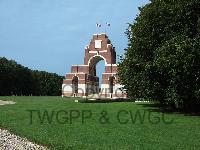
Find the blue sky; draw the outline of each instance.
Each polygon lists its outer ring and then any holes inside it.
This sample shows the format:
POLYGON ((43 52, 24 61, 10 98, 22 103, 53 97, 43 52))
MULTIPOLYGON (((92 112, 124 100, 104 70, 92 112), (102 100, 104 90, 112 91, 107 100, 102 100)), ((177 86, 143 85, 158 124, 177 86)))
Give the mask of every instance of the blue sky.
POLYGON ((15 60, 19 63, 32 69, 42 70, 59 74, 64 75, 68 72, 70 72, 70 68, 72 64, 83 64, 84 48, 90 41, 94 33, 104 32, 104 28, 98 30, 95 25, 98 23, 105 24, 106 22, 110 22, 111 26, 107 32, 108 35, 113 44, 116 48, 117 54, 122 55, 127 45, 127 39, 124 33, 127 27, 127 23, 132 23, 138 12, 138 7, 146 4, 149 0, 73 0, 0 0, 0 57, 4 57, 15 60))

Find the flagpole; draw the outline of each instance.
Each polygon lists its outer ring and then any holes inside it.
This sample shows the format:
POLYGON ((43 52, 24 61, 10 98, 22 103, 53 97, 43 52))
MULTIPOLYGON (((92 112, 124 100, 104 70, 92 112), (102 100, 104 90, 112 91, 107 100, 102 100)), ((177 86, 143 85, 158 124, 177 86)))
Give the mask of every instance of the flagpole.
POLYGON ((97 31, 97 39, 98 41, 98 37, 99 27, 100 29, 102 25, 98 23, 96 23, 96 27, 98 28, 97 31))
POLYGON ((112 25, 108 22, 106 22, 105 32, 107 32, 107 29, 112 25))

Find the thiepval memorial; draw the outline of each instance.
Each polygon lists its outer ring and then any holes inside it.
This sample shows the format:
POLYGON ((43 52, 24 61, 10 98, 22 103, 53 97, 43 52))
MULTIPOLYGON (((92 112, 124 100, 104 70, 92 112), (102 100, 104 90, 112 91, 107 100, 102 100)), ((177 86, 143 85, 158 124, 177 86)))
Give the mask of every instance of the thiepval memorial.
POLYGON ((82 65, 72 65, 71 69, 71 73, 66 74, 66 76, 63 82, 62 89, 62 95, 68 97, 84 97, 98 95, 99 98, 125 98, 128 96, 123 88, 123 86, 118 83, 117 69, 116 58, 116 53, 115 48, 111 43, 111 42, 106 34, 102 33, 103 34, 94 34, 89 45, 85 48, 84 64, 82 65), (99 77, 97 77, 96 72, 96 67, 97 63, 102 60, 105 62, 105 70, 103 74, 102 75, 102 83, 99 83, 99 77))

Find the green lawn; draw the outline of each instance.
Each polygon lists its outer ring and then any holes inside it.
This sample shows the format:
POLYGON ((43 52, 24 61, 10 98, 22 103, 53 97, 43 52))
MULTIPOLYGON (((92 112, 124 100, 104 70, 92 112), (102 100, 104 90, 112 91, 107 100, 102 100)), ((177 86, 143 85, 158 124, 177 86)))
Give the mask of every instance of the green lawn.
POLYGON ((149 104, 138 104, 130 102, 124 103, 75 103, 73 99, 57 97, 0 97, 1 100, 11 100, 17 102, 15 105, 8 105, 0 106, 0 128, 4 128, 16 134, 42 145, 45 145, 53 149, 92 149, 90 150, 99 149, 148 149, 187 149, 185 150, 194 149, 199 149, 200 145, 200 116, 186 116, 182 114, 164 114, 164 119, 168 122, 172 120, 174 121, 171 123, 167 123, 163 121, 163 114, 149 104), (50 124, 46 118, 42 124, 41 118, 45 111, 50 114, 54 112, 52 121, 50 124), (106 119, 102 118, 102 111, 106 112, 106 119), (30 110, 35 110, 32 114, 32 125, 31 123, 30 110), (139 118, 139 114, 144 118, 144 122, 139 118), (84 122, 82 122, 82 115, 85 117, 84 122), (80 115, 80 117, 75 118, 76 116, 80 115), (93 116, 89 116, 91 112, 93 116), (137 117, 134 123, 135 116, 137 117), (125 124, 126 120, 129 122, 125 124))

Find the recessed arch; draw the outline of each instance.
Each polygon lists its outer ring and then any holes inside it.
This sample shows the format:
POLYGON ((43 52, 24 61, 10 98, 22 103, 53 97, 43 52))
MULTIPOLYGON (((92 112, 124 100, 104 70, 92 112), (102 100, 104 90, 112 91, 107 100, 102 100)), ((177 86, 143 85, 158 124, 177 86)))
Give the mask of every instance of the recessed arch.
POLYGON ((73 76, 72 81, 72 92, 74 97, 76 97, 78 93, 78 83, 79 79, 78 76, 73 76))
POLYGON ((76 74, 72 77, 72 81, 75 77, 76 78, 79 80, 79 76, 76 75, 76 74))
POLYGON ((109 93, 113 94, 114 90, 115 83, 116 77, 114 76, 110 76, 108 80, 109 80, 109 93))

